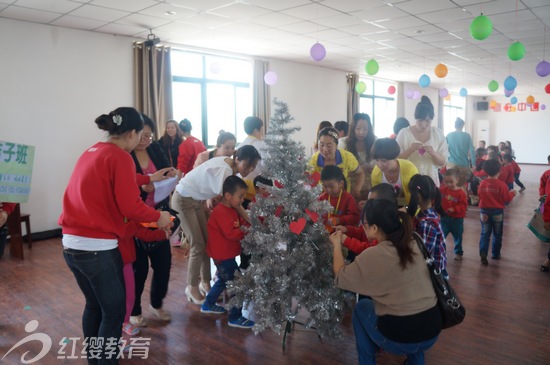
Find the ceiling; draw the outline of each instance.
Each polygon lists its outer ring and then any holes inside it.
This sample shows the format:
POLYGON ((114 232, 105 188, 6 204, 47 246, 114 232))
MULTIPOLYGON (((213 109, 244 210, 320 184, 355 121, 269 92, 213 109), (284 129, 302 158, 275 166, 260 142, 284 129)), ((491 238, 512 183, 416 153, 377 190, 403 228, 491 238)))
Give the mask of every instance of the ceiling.
POLYGON ((470 95, 492 95, 487 86, 493 78, 499 82, 501 88, 494 94, 502 95, 504 91, 502 84, 507 75, 513 75, 518 81, 517 94, 542 95, 550 77, 540 78, 535 71, 536 65, 545 58, 550 61, 550 0, 228 0, 0 0, 0 17, 119 35, 129 36, 137 40, 147 38, 150 29, 164 43, 252 56, 264 59, 280 59, 357 73, 367 77, 364 64, 373 57, 381 67, 375 78, 416 83, 424 72, 431 77, 431 87, 444 88, 457 93, 461 87, 466 87, 470 95), (470 22, 481 13, 489 17, 493 24, 493 33, 486 39, 480 42, 469 35, 470 22), (521 61, 509 61, 507 54, 508 46, 516 41, 523 43, 527 52, 521 61), (316 62, 309 56, 309 48, 317 42, 323 44, 328 54, 324 60, 316 62), (434 67, 443 62, 450 70, 444 79, 434 76, 434 67))

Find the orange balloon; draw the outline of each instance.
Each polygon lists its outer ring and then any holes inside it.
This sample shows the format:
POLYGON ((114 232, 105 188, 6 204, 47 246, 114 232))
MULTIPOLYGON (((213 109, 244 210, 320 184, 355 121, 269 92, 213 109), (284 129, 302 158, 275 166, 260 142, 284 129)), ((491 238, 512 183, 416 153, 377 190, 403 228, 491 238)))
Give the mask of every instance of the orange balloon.
POLYGON ((493 108, 495 107, 497 103, 496 100, 495 101, 494 99, 490 101, 490 107, 493 108))
POLYGON ((526 99, 527 104, 533 104, 535 100, 533 96, 531 95, 529 95, 526 99))
POLYGON ((443 99, 447 101, 451 100, 451 94, 447 94, 447 96, 443 99))
POLYGON ((517 108, 516 110, 516 106, 512 106, 511 109, 512 112, 516 112, 517 108))
POLYGON ((448 72, 448 68, 444 64, 440 63, 435 67, 435 69, 434 71, 436 76, 440 78, 444 78, 447 74, 448 72))

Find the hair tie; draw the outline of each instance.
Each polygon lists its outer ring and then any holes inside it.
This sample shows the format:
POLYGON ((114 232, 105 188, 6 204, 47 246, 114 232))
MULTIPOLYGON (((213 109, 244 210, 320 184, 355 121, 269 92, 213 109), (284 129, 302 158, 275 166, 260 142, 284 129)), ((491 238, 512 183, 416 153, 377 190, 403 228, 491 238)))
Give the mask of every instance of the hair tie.
POLYGON ((421 190, 420 186, 416 185, 418 186, 416 186, 417 190, 421 190))
POLYGON ((112 119, 115 125, 120 126, 122 123, 122 116, 116 114, 112 116, 112 119))
POLYGON ((338 133, 337 133, 333 131, 328 131, 327 133, 331 136, 337 140, 338 140, 338 133))

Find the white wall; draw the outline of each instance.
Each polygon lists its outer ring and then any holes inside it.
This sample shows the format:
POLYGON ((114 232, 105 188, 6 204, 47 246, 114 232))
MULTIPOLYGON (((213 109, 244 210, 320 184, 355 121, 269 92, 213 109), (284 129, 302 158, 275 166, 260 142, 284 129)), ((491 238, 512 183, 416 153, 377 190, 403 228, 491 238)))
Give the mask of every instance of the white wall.
MULTIPOLYGON (((469 98, 467 108, 471 109, 468 115, 469 120, 474 122, 484 119, 489 121, 489 141, 486 143, 495 145, 502 141, 510 140, 516 156, 517 163, 532 163, 547 164, 547 155, 550 155, 550 145, 549 141, 550 131, 550 96, 542 91, 533 94, 538 102, 547 106, 546 110, 535 112, 528 111, 520 112, 506 112, 504 111, 496 112, 490 109, 487 111, 476 111, 475 106, 478 101, 484 101, 481 97, 469 98)), ((489 102, 494 99, 503 106, 510 99, 503 96, 488 96, 485 101, 489 102)), ((515 95, 519 101, 525 101, 527 95, 515 95)), ((475 128, 473 136, 476 147, 478 138, 475 128)))
MULTIPOLYGON (((339 120, 347 120, 347 93, 346 72, 329 69, 311 65, 293 63, 277 60, 270 60, 270 69, 278 74, 278 81, 276 85, 271 86, 271 98, 275 97, 287 103, 290 114, 295 118, 295 124, 303 129, 295 133, 295 138, 301 141, 306 148, 306 155, 310 155, 318 125, 322 120, 327 120, 333 123, 339 120)), ((275 107, 272 105, 272 115, 275 107)))
POLYGON ((105 138, 93 120, 102 113, 107 113, 117 107, 133 104, 132 79, 132 39, 128 38, 4 19, 0 19, 0 43, 3 49, 0 53, 0 140, 36 146, 30 198, 28 203, 22 203, 22 211, 31 213, 32 231, 37 232, 58 228, 57 220, 61 211, 62 196, 75 162, 86 147, 105 138))

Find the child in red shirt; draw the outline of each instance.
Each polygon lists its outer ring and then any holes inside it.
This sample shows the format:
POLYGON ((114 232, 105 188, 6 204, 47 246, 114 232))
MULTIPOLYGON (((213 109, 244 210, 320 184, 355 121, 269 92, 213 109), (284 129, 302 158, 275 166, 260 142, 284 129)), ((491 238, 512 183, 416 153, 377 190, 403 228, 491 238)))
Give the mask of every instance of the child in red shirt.
POLYGON ((441 224, 445 238, 451 233, 454 241, 454 248, 455 260, 461 260, 463 255, 462 242, 462 237, 464 229, 463 223, 467 208, 467 197, 463 189, 458 186, 459 177, 458 172, 454 169, 448 169, 444 175, 444 184, 442 184, 440 188, 441 196, 441 205, 444 213, 441 217, 441 224))
POLYGON ((514 189, 513 188, 514 180, 514 169, 511 163, 513 160, 512 156, 510 154, 506 154, 502 156, 502 164, 500 173, 498 179, 504 182, 505 182, 509 189, 510 190, 514 189))
POLYGON ((515 190, 510 191, 505 183, 498 179, 501 167, 498 160, 490 159, 484 163, 483 168, 489 177, 480 183, 478 191, 479 196, 480 218, 482 228, 480 239, 480 250, 481 264, 488 265, 487 256, 491 234, 493 234, 492 251, 492 259, 500 259, 501 255, 502 237, 504 221, 504 208, 513 198, 516 194, 515 190))
MULTIPOLYGON (((213 210, 207 224, 208 238, 206 249, 207 253, 213 260, 217 268, 217 280, 208 293, 201 307, 201 313, 224 314, 226 310, 215 303, 226 287, 226 282, 234 279, 235 273, 239 268, 235 259, 241 252, 241 241, 246 233, 240 227, 246 223, 239 215, 237 210, 243 202, 248 188, 247 184, 239 177, 233 175, 226 178, 222 188, 222 200, 213 210)), ((232 307, 229 313, 228 322, 229 326, 248 329, 254 327, 254 322, 242 316, 242 308, 232 307)))
POLYGON ((334 209, 328 216, 327 222, 330 226, 343 225, 356 226, 359 222, 359 213, 355 199, 346 189, 346 182, 342 170, 337 166, 333 165, 329 165, 324 167, 321 173, 321 181, 325 191, 320 195, 319 200, 322 201, 327 200, 334 209))
POLYGON ((5 245, 7 241, 8 232, 7 221, 8 216, 13 212, 16 207, 17 203, 0 202, 0 258, 2 258, 4 251, 5 245))

